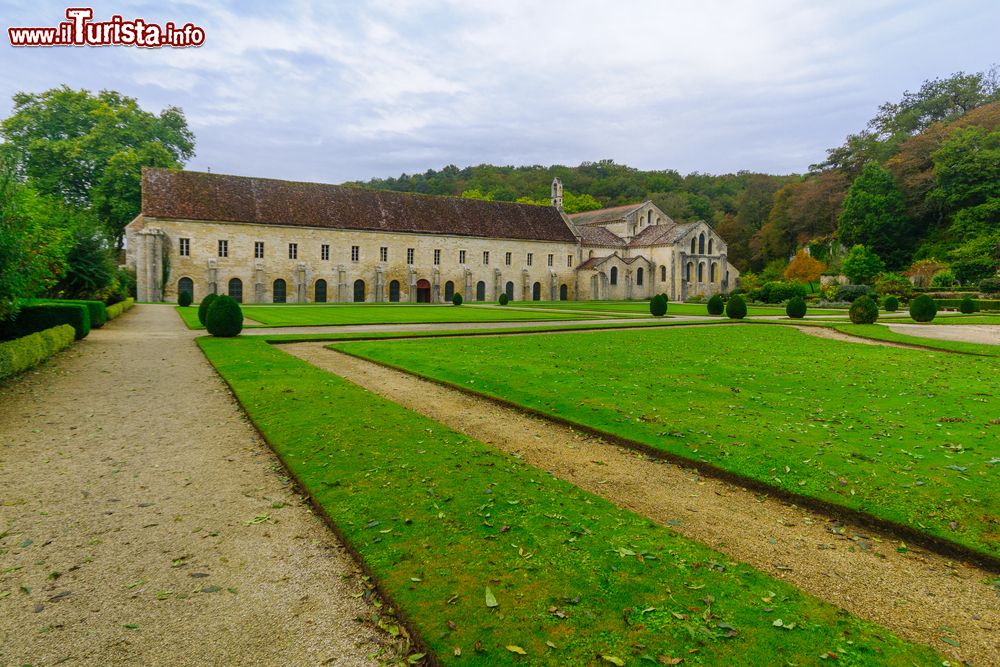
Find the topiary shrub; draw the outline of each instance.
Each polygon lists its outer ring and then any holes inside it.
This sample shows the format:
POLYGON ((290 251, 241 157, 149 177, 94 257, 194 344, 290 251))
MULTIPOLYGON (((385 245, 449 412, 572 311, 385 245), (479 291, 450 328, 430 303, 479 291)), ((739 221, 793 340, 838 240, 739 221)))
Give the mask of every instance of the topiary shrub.
POLYGON ((925 294, 921 294, 910 301, 909 308, 910 317, 917 322, 929 322, 933 320, 936 315, 938 310, 937 303, 929 296, 925 294))
POLYGON ((457 306, 461 306, 463 302, 463 299, 460 293, 454 293, 452 299, 453 305, 457 306))
POLYGON ((502 293, 498 299, 499 305, 504 306, 508 304, 509 302, 509 298, 507 294, 506 293, 502 293))
POLYGON ((193 301, 193 296, 190 291, 184 290, 186 291, 181 291, 178 295, 178 305, 182 307, 187 307, 191 305, 193 301))
POLYGON ((239 303, 227 295, 221 295, 211 302, 206 319, 206 328, 211 335, 219 337, 235 337, 241 332, 243 324, 243 314, 239 303))
POLYGON ((1000 293, 1000 277, 983 278, 979 283, 979 291, 986 293, 1000 293))
POLYGON ((82 303, 67 303, 45 303, 29 304, 22 307, 14 319, 0 323, 0 340, 18 338, 63 324, 68 324, 74 328, 76 339, 81 339, 87 336, 91 330, 90 309, 82 303))
POLYGON ((873 324, 878 318, 878 307, 874 300, 867 296, 860 296, 853 301, 849 311, 849 316, 852 323, 857 324, 873 324))
POLYGON ((85 306, 88 310, 90 318, 90 329, 98 329, 108 321, 107 307, 104 302, 97 300, 71 299, 37 299, 30 302, 32 304, 72 304, 85 306))
POLYGON ((218 294, 210 293, 203 298, 199 305, 198 312, 198 316, 199 322, 203 325, 207 325, 207 314, 209 309, 212 304, 219 296, 218 294))
POLYGON ((964 314, 971 314, 976 312, 977 308, 975 302, 969 297, 965 297, 961 302, 959 308, 960 312, 964 314))
POLYGON ((726 305, 726 315, 731 319, 742 319, 746 317, 747 313, 747 306, 742 296, 737 295, 730 298, 726 305))
POLYGON ((663 295, 659 294, 650 299, 649 308, 651 314, 655 317, 661 317, 665 315, 667 310, 667 302, 663 295))
POLYGON ((807 311, 807 306, 805 301, 800 297, 794 297, 789 300, 786 306, 786 314, 789 318, 800 319, 804 317, 807 311))
POLYGON ((717 294, 710 298, 707 304, 707 312, 711 315, 721 315, 724 313, 725 307, 722 297, 717 294))

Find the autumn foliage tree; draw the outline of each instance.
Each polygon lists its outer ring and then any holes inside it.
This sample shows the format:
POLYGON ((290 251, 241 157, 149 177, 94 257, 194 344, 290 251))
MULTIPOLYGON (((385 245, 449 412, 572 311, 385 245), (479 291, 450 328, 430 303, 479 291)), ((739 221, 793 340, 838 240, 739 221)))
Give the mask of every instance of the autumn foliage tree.
POLYGON ((826 265, 814 258, 804 250, 799 250, 784 271, 784 277, 786 280, 799 282, 809 284, 811 292, 813 283, 819 281, 821 273, 826 269, 826 265))

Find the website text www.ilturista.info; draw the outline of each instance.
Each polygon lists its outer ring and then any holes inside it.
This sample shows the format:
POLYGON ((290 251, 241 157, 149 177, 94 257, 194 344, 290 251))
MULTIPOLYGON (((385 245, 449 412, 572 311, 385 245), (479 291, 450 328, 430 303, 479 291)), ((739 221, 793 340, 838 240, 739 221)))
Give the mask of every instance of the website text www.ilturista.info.
POLYGON ((205 29, 190 23, 179 25, 173 22, 167 22, 162 25, 139 18, 128 20, 117 14, 106 21, 93 21, 93 8, 82 7, 78 8, 67 8, 65 12, 66 20, 53 27, 9 27, 7 30, 11 46, 18 47, 92 46, 132 46, 146 48, 180 48, 201 46, 205 41, 205 29))

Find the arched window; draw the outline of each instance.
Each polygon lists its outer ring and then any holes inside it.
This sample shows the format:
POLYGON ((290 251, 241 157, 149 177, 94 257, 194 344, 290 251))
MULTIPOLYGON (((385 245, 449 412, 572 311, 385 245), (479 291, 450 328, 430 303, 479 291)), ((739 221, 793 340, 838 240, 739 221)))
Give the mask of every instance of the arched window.
POLYGON ((476 301, 485 301, 486 287, 486 283, 483 281, 478 281, 476 288, 476 301))
POLYGON ((688 262, 686 266, 686 275, 685 279, 687 282, 691 282, 693 277, 693 272, 694 268, 693 262, 688 262))
POLYGON ((273 303, 286 303, 286 280, 278 278, 273 283, 273 303))
POLYGON ((710 282, 715 283, 717 280, 717 270, 718 264, 715 262, 713 262, 710 267, 710 282))
POLYGON ((610 272, 610 285, 617 285, 618 275, 618 271, 617 267, 611 267, 610 272))
POLYGON ((647 213, 647 224, 652 224, 653 213, 650 209, 647 213))
POLYGON ((353 302, 365 302, 365 281, 359 279, 354 282, 353 291, 353 302))
POLYGON ((191 295, 193 301, 194 293, 194 287, 193 280, 188 277, 183 277, 179 279, 177 288, 178 296, 182 293, 186 292, 191 295))
POLYGON ((708 254, 713 254, 714 239, 710 238, 709 237, 708 244, 708 254))
POLYGON ((319 279, 315 282, 314 289, 314 302, 319 303, 323 303, 327 302, 327 281, 324 279, 319 279))
POLYGON ((636 286, 643 286, 644 273, 644 269, 642 267, 638 267, 636 274, 636 286))
POLYGON ((661 265, 660 278, 661 282, 666 282, 666 269, 665 265, 661 265))
POLYGON ((699 263, 698 266, 698 282, 700 283, 704 281, 704 263, 699 263))
POLYGON ((389 302, 400 302, 400 284, 398 280, 392 280, 389 284, 389 302))
POLYGON ((540 282, 535 282, 532 287, 532 299, 538 302, 541 298, 541 286, 540 282))
POLYGON ((692 237, 691 241, 690 254, 693 254, 692 255, 696 253, 696 239, 692 237))
POLYGON ((454 294, 454 285, 453 281, 448 281, 445 283, 444 300, 447 302, 451 302, 454 294))
POLYGON ((505 286, 505 292, 507 296, 509 301, 514 301, 514 284, 512 281, 508 281, 505 286))
POLYGON ((568 289, 566 284, 561 284, 559 291, 559 297, 561 301, 566 301, 568 298, 568 289))
POLYGON ((698 254, 704 254, 705 250, 705 238, 704 233, 699 235, 698 244, 698 254))
POLYGON ((243 290, 242 281, 238 278, 231 278, 228 283, 228 295, 239 303, 242 303, 243 297, 243 290))
POLYGON ((593 258, 594 256, 594 250, 589 250, 588 258, 593 258))

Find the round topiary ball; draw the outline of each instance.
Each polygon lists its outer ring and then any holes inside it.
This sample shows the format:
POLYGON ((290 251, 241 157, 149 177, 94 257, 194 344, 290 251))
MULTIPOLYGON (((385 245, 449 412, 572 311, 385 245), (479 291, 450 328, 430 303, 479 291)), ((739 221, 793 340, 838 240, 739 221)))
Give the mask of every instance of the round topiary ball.
POLYGON ((198 317, 199 321, 202 325, 206 325, 207 314, 210 306, 217 299, 219 295, 212 293, 210 293, 203 298, 199 305, 198 312, 198 317))
POLYGON ((707 303, 707 312, 711 315, 722 315, 725 309, 725 305, 720 295, 716 294, 709 299, 707 303))
POLYGON ((977 311, 976 305, 972 298, 967 296, 961 300, 959 309, 961 313, 966 314, 971 314, 977 311))
POLYGON ((731 319, 742 319, 746 317, 747 313, 747 308, 746 303, 742 296, 736 295, 730 298, 726 305, 726 315, 731 319))
POLYGON ((849 312, 850 320, 855 324, 873 324, 878 318, 878 307, 873 299, 867 296, 862 296, 855 299, 850 308, 849 312))
POLYGON ((807 311, 807 303, 800 297, 796 296, 789 300, 786 306, 786 314, 789 318, 800 319, 804 317, 807 311))
POLYGON ((458 306, 462 305, 463 301, 463 299, 460 293, 454 293, 452 300, 453 305, 458 306))
POLYGON ((937 313, 938 309, 936 302, 931 297, 926 294, 921 294, 910 301, 909 308, 909 312, 912 319, 918 322, 929 322, 933 320, 937 313))
POLYGON ((888 295, 885 299, 883 303, 883 309, 887 312, 896 312, 899 307, 899 302, 897 297, 893 295, 888 295))
POLYGON ((216 298, 209 307, 206 322, 206 327, 211 335, 219 337, 235 337, 241 332, 243 324, 243 314, 239 303, 227 295, 223 295, 216 298))
POLYGON ((649 308, 651 314, 655 317, 660 317, 664 316, 667 310, 667 302, 661 293, 660 295, 655 296, 650 299, 649 308))
POLYGON ((499 305, 503 306, 508 304, 509 302, 509 298, 507 294, 506 293, 502 293, 498 299, 499 305))
POLYGON ((193 301, 193 296, 191 292, 186 290, 182 291, 178 294, 178 305, 182 307, 187 307, 191 305, 193 301))

